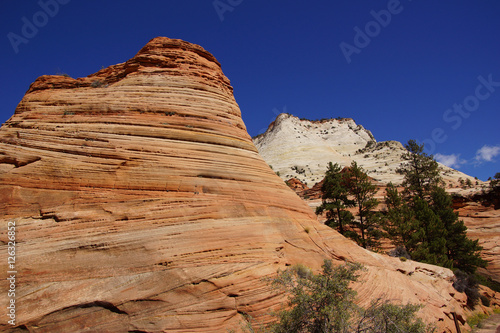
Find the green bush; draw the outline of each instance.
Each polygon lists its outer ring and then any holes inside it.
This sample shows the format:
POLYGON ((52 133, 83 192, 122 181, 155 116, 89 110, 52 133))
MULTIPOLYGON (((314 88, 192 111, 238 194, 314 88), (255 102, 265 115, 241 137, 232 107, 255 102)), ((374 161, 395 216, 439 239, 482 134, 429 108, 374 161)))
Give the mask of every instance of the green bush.
POLYGON ((486 286, 496 292, 500 292, 500 283, 497 282, 476 272, 475 274, 475 278, 476 278, 479 284, 486 286))
POLYGON ((93 88, 97 88, 106 86, 105 85, 105 83, 103 81, 99 80, 94 80, 93 82, 92 80, 91 87, 93 88))
POLYGON ((433 328, 424 324, 421 319, 416 317, 416 312, 421 308, 418 304, 396 305, 382 299, 378 299, 372 302, 368 308, 362 308, 355 304, 356 292, 350 288, 351 282, 357 281, 359 277, 359 271, 364 268, 358 263, 348 263, 334 267, 331 261, 325 260, 321 274, 314 274, 310 269, 303 265, 295 265, 284 271, 279 271, 277 276, 269 281, 274 288, 285 292, 289 295, 286 308, 274 314, 277 318, 276 322, 267 326, 263 326, 257 330, 253 328, 249 320, 244 331, 249 332, 285 333, 334 332, 352 333, 356 332, 377 333, 394 333, 398 332, 415 333, 434 332, 433 328))
POLYGON ((481 321, 482 321, 488 317, 488 315, 483 313, 476 313, 467 318, 467 323, 468 323, 470 327, 479 326, 480 326, 481 321))
POLYGON ((480 296, 481 302, 484 306, 489 307, 491 304, 490 300, 487 296, 483 295, 480 296))

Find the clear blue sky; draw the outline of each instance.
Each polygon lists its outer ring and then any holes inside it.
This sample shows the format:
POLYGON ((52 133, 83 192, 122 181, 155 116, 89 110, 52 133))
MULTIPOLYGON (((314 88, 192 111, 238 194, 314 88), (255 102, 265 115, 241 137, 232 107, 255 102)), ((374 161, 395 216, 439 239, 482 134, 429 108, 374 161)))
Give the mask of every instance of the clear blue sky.
POLYGON ((61 0, 0 0, 1 68, 2 78, 0 122, 5 122, 11 115, 31 83, 40 75, 66 73, 73 77, 82 77, 95 72, 102 67, 126 61, 153 37, 160 36, 182 39, 202 46, 215 55, 231 82, 249 132, 253 136, 262 132, 278 113, 285 111, 308 119, 350 117, 372 131, 377 141, 396 140, 404 143, 413 138, 428 143, 428 151, 466 173, 484 180, 500 170, 500 0, 392 0, 388 1, 348 0, 341 1, 243 0, 145 0, 141 1, 61 0), (38 23, 37 32, 23 26, 38 23), (59 9, 52 4, 57 1, 59 9))

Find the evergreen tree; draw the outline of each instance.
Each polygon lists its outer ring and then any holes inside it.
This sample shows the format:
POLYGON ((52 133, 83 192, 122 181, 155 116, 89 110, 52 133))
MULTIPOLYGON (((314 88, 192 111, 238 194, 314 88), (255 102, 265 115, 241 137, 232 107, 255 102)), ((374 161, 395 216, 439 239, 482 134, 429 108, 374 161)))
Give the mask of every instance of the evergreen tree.
POLYGON ((417 144, 415 140, 409 140, 405 147, 408 150, 401 156, 407 163, 396 171, 404 176, 403 186, 405 187, 404 193, 407 199, 417 196, 421 198, 428 198, 434 187, 439 185, 441 182, 441 178, 439 174, 439 166, 432 156, 427 155, 424 151, 424 145, 417 144))
POLYGON ((500 172, 497 172, 492 180, 491 178, 490 180, 490 184, 489 195, 492 199, 494 204, 495 209, 499 209, 500 207, 500 172))
POLYGON ((372 184, 372 182, 362 168, 358 166, 356 162, 353 161, 348 171, 348 178, 347 187, 349 192, 353 197, 358 211, 359 221, 353 221, 352 225, 361 231, 357 240, 360 245, 365 248, 378 246, 378 239, 380 238, 381 234, 377 227, 380 216, 372 211, 378 206, 378 201, 374 197, 377 190, 376 186, 372 184))
POLYGON ((490 182, 490 187, 492 191, 499 193, 500 191, 500 172, 497 172, 494 177, 490 182))
POLYGON ((487 262, 480 258, 481 248, 476 241, 471 240, 466 236, 467 229, 462 221, 458 219, 458 214, 453 211, 451 196, 441 187, 438 165, 434 158, 423 153, 423 145, 418 145, 414 140, 410 140, 406 146, 409 151, 402 156, 408 163, 398 171, 404 175, 404 198, 400 197, 396 189, 390 183, 386 193, 387 217, 389 221, 385 223, 385 229, 392 239, 395 245, 403 245, 413 259, 450 268, 458 268, 469 273, 474 273, 477 267, 485 267, 487 262))
POLYGON ((345 209, 353 206, 354 202, 348 198, 348 191, 345 184, 346 184, 345 175, 341 172, 341 168, 337 163, 333 164, 330 161, 321 189, 322 193, 322 203, 316 210, 316 214, 319 215, 326 211, 327 220, 325 224, 337 230, 343 235, 346 233, 345 226, 351 223, 353 219, 352 214, 345 209))
POLYGON ((414 209, 415 219, 414 226, 416 230, 412 235, 408 250, 414 260, 436 265, 452 268, 451 264, 447 257, 446 236, 446 230, 441 220, 436 215, 427 202, 416 195, 414 199, 414 209))
POLYGON ((392 243, 398 247, 403 247, 408 250, 411 235, 415 229, 414 222, 415 224, 413 211, 409 206, 392 183, 389 183, 386 188, 385 203, 387 207, 386 214, 382 224, 388 238, 391 239, 392 243))
POLYGON ((471 240, 466 236, 467 228, 463 221, 458 219, 458 213, 454 212, 452 205, 452 200, 450 195, 442 188, 436 188, 432 194, 432 209, 437 217, 440 219, 446 231, 446 240, 447 256, 450 261, 450 265, 463 271, 469 273, 474 273, 477 267, 485 267, 487 262, 480 257, 480 252, 483 248, 478 244, 478 240, 471 240))

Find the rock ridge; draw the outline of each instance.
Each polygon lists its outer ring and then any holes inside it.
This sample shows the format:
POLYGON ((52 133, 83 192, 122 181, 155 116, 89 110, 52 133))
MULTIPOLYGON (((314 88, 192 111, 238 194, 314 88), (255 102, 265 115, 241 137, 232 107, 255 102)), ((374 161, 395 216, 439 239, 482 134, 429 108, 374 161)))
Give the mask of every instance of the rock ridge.
MULTIPOLYGON (((352 118, 323 119, 318 121, 312 121, 305 119, 300 119, 290 114, 280 114, 270 125, 265 133, 253 138, 254 143, 262 157, 278 172, 284 181, 294 177, 310 187, 322 180, 329 162, 338 163, 342 166, 349 166, 353 160, 366 170, 369 176, 382 183, 392 182, 399 185, 404 178, 395 171, 400 167, 402 162, 401 155, 406 151, 402 144, 396 141, 389 141, 377 142, 372 133, 361 125, 356 124, 352 118)), ((443 174, 443 178, 449 186, 457 186, 459 178, 468 179, 475 183, 475 179, 458 171, 440 164, 443 174)))

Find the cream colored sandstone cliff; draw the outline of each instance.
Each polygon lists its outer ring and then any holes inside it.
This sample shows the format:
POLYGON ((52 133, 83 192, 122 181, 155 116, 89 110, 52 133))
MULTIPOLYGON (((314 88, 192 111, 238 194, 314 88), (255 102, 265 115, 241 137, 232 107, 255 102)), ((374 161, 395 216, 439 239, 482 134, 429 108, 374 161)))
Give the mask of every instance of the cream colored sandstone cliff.
MULTIPOLYGON (((266 132, 254 138, 253 141, 262 157, 285 180, 295 177, 310 187, 322 180, 329 162, 338 163, 343 166, 349 166, 353 160, 365 169, 370 177, 384 184, 391 182, 395 184, 400 184, 404 178, 396 172, 404 161, 400 156, 406 151, 401 143, 394 141, 377 142, 370 131, 365 129, 362 125, 358 125, 350 118, 327 119, 319 121, 303 120, 289 114, 280 114, 268 128, 266 132)), ((444 181, 448 184, 454 184, 458 183, 459 178, 468 179, 475 183, 475 179, 461 172, 440 164, 444 181)))

